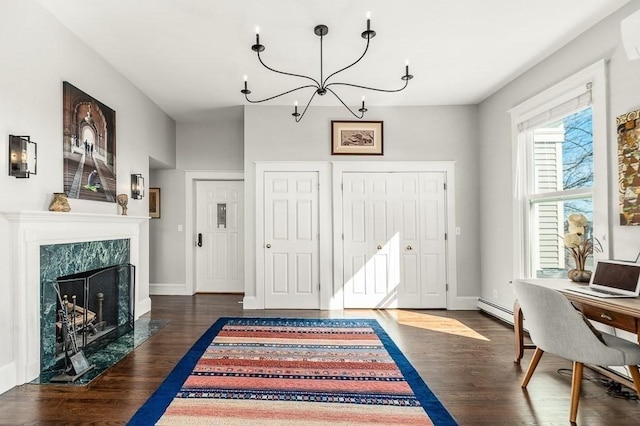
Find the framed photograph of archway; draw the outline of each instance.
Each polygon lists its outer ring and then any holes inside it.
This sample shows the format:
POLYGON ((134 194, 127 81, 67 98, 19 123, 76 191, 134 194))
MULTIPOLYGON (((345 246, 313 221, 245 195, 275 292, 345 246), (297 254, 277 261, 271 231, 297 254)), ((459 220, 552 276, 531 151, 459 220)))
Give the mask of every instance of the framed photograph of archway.
POLYGON ((64 191, 69 199, 81 199, 110 202, 116 202, 116 116, 115 111, 86 93, 66 81, 63 84, 63 125, 64 191))
POLYGON ((332 129, 332 155, 383 155, 383 121, 331 121, 332 129))
POLYGON ((620 215, 620 225, 640 226, 640 110, 635 110, 619 116, 616 119, 618 142, 619 195, 620 215))

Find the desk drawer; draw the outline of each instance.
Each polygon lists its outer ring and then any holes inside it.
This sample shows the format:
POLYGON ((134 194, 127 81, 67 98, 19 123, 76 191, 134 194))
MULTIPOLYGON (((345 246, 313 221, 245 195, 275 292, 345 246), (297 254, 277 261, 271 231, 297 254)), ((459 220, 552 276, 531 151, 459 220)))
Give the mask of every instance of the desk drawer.
POLYGON ((637 333, 637 327, 636 318, 624 314, 612 312, 602 308, 582 304, 581 308, 584 315, 588 318, 607 325, 634 333, 637 333))

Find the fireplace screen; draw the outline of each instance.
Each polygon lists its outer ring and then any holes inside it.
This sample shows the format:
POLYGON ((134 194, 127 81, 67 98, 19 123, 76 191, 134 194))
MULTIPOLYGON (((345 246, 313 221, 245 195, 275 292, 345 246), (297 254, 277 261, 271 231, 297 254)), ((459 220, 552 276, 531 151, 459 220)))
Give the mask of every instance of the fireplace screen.
POLYGON ((134 266, 130 264, 122 264, 93 270, 57 278, 54 285, 57 296, 55 331, 56 359, 74 362, 73 355, 82 351, 89 353, 99 349, 101 341, 112 334, 121 335, 133 330, 134 322, 134 266))

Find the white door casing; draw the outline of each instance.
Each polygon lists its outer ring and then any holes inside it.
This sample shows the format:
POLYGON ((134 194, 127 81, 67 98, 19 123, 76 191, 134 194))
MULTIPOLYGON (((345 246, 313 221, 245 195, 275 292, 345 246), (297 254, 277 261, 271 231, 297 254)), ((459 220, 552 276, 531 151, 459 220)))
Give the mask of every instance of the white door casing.
POLYGON ((202 235, 202 246, 196 248, 196 291, 202 293, 244 293, 244 226, 243 181, 196 181, 196 233, 202 235))
POLYGON ((320 309, 319 236, 318 173, 313 171, 307 172, 264 172, 264 286, 265 308, 320 309))

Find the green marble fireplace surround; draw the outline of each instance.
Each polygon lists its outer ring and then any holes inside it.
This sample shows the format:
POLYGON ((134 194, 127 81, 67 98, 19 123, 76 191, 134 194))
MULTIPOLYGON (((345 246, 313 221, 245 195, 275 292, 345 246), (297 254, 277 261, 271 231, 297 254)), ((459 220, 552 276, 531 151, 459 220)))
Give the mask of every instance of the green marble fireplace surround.
POLYGON ((102 339, 109 342, 94 342, 92 347, 85 348, 85 353, 90 360, 115 340, 128 332, 133 333, 134 302, 133 269, 128 267, 130 260, 130 239, 117 239, 115 240, 93 241, 46 245, 40 245, 40 348, 40 383, 47 382, 48 378, 60 372, 59 370, 64 367, 64 361, 56 352, 56 321, 57 299, 54 285, 59 278, 118 265, 122 265, 113 276, 113 285, 118 287, 111 294, 117 298, 117 318, 114 330, 102 339))

